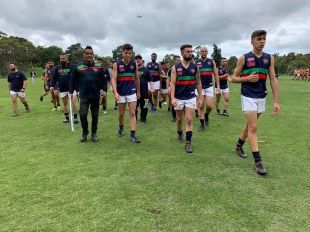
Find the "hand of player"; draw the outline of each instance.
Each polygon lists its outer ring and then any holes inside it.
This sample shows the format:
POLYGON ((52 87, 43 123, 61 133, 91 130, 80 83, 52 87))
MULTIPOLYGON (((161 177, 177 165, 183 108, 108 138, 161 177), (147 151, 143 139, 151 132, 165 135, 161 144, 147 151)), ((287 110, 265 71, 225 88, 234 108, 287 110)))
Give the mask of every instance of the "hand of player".
POLYGON ((21 92, 25 92, 25 88, 23 88, 19 91, 21 92))
POLYGON ((177 106, 176 101, 175 97, 174 99, 173 97, 171 100, 171 106, 176 107, 177 106))
POLYGON ((250 82, 257 82, 258 80, 258 74, 255 73, 257 72, 255 72, 251 73, 248 77, 247 75, 247 81, 250 82))
POLYGON ((217 95, 220 94, 220 88, 218 86, 216 89, 216 93, 217 95))
POLYGON ((273 106, 273 115, 279 115, 280 111, 280 107, 279 103, 274 103, 273 106))
POLYGON ((154 93, 154 87, 151 87, 150 90, 151 93, 154 93))
POLYGON ((54 87, 50 87, 50 91, 53 92, 54 91, 54 87))
POLYGON ((115 91, 114 96, 116 101, 120 101, 120 95, 116 92, 115 91))
POLYGON ((137 93, 137 99, 140 99, 141 96, 140 93, 137 93))

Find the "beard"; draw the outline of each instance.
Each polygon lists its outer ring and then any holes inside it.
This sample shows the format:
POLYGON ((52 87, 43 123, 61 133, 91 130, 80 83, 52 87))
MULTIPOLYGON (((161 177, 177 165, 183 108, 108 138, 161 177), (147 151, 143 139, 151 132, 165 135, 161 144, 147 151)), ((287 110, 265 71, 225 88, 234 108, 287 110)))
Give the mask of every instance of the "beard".
POLYGON ((16 68, 12 68, 11 71, 14 72, 16 71, 16 68))
POLYGON ((182 58, 186 61, 191 61, 192 59, 192 57, 184 57, 182 58))

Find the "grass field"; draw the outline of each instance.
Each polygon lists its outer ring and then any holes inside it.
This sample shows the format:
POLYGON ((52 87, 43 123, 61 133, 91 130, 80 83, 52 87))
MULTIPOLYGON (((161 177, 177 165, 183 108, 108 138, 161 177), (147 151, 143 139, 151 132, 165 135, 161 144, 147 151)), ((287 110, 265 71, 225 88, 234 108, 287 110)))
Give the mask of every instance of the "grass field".
MULTIPOLYGON (((272 116, 272 97, 269 93, 267 111, 260 120, 259 133, 260 149, 269 172, 267 176, 261 177, 253 171, 253 158, 241 159, 234 152, 234 147, 243 124, 240 102, 239 85, 231 85, 230 117, 217 116, 213 111, 209 128, 202 133, 196 132, 200 122, 195 119, 195 129, 193 133, 193 155, 186 155, 183 150, 183 146, 177 143, 176 125, 170 121, 170 115, 166 111, 166 106, 156 116, 148 115, 149 124, 137 126, 137 136, 142 140, 142 144, 133 144, 129 141, 128 116, 125 123, 126 137, 117 138, 118 120, 117 112, 112 109, 113 100, 111 91, 109 97, 108 115, 100 112, 98 135, 100 139, 99 143, 79 143, 81 129, 78 125, 76 132, 72 133, 69 125, 62 125, 63 115, 59 112, 51 112, 51 106, 47 97, 42 104, 38 99, 42 91, 42 81, 37 78, 34 86, 29 79, 27 93, 31 111, 28 115, 19 103, 20 117, 11 118, 11 104, 5 79, 0 79, 0 231, 310 231, 310 162, 309 153, 310 125, 309 121, 310 83, 293 81, 288 77, 280 77, 280 100, 282 111, 279 117, 272 116)), ((245 148, 250 156, 249 146, 246 142, 245 148)))

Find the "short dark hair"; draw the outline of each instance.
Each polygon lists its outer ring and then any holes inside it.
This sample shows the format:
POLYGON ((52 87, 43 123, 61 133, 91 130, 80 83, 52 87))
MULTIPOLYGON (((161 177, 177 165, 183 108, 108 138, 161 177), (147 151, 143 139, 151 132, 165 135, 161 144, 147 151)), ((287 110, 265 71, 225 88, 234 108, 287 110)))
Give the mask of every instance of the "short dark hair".
POLYGON ((133 46, 131 44, 127 43, 122 46, 122 51, 127 50, 133 50, 133 46))
POLYGON ((93 50, 93 48, 91 46, 87 45, 84 50, 84 54, 86 50, 87 49, 93 50))
POLYGON ((142 59, 142 56, 139 54, 135 56, 135 59, 142 59))
POLYGON ((180 49, 182 51, 186 48, 192 48, 192 45, 188 44, 185 44, 181 46, 180 49))
POLYGON ((263 36, 267 34, 268 33, 264 30, 257 30, 253 32, 251 36, 251 40, 252 39, 259 36, 263 36))
POLYGON ((152 53, 151 56, 154 55, 158 56, 157 55, 156 53, 152 53))
POLYGON ((10 62, 9 65, 14 64, 16 66, 17 65, 15 61, 14 62, 10 62))
POLYGON ((221 60, 227 60, 227 58, 223 57, 222 56, 221 60))
POLYGON ((174 55, 173 57, 174 61, 176 58, 182 58, 178 55, 174 55))

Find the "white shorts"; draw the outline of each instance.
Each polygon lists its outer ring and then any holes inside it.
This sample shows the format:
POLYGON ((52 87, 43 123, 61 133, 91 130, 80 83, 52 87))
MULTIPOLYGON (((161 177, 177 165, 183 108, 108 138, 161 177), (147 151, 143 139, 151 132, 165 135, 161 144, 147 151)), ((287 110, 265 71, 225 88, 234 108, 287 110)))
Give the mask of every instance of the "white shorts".
POLYGON ((17 92, 10 90, 10 95, 18 95, 18 97, 25 97, 25 95, 26 97, 25 92, 17 92))
POLYGON ((75 89, 73 93, 74 96, 78 96, 79 95, 79 91, 78 93, 75 89))
POLYGON ((220 89, 220 94, 227 93, 229 93, 229 88, 224 88, 226 89, 220 89))
POLYGON ((196 99, 195 97, 187 100, 182 100, 176 99, 176 105, 175 110, 183 110, 185 108, 189 108, 196 109, 196 99))
POLYGON ((266 98, 260 99, 262 98, 252 98, 246 97, 242 95, 241 94, 242 111, 245 112, 255 112, 260 113, 265 112, 265 108, 266 98))
POLYGON ((62 98, 66 97, 69 93, 68 91, 66 92, 60 92, 61 99, 62 98))
POLYGON ((169 89, 161 89, 161 94, 167 94, 168 90, 169 89))
MULTIPOLYGON (((214 93, 213 86, 210 87, 205 89, 202 89, 202 96, 206 96, 213 97, 214 95, 214 93)), ((196 96, 198 96, 198 92, 196 88, 195 91, 196 96)))
POLYGON ((156 81, 152 83, 155 83, 153 84, 154 88, 154 90, 159 90, 160 88, 160 81, 156 81))
POLYGON ((120 100, 116 103, 126 103, 135 102, 137 101, 137 97, 136 94, 131 94, 133 95, 120 96, 120 100))

